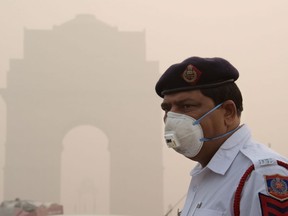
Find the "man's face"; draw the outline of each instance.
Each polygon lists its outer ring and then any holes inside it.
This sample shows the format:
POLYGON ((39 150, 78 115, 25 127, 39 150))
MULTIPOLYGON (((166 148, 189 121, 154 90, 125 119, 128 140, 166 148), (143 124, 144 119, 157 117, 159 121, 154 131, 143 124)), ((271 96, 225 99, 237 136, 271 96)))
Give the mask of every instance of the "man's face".
MULTIPOLYGON (((212 99, 203 95, 200 90, 194 90, 190 91, 181 92, 173 94, 165 95, 161 107, 165 111, 164 122, 167 116, 167 112, 171 111, 176 113, 188 115, 192 117, 197 120, 207 112, 215 107, 215 105, 212 99)), ((217 136, 226 132, 225 130, 224 117, 224 111, 221 107, 211 113, 201 120, 201 124, 205 138, 209 138, 217 136)))

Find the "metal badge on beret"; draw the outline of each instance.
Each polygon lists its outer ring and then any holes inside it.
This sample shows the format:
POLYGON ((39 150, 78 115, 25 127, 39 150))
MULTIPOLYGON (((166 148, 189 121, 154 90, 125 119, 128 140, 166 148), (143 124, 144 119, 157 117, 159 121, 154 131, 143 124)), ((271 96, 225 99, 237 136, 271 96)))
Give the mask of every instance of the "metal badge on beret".
POLYGON ((185 70, 182 75, 183 79, 188 83, 194 85, 192 84, 196 84, 198 80, 199 80, 202 73, 201 71, 200 71, 194 66, 190 64, 189 64, 185 70))

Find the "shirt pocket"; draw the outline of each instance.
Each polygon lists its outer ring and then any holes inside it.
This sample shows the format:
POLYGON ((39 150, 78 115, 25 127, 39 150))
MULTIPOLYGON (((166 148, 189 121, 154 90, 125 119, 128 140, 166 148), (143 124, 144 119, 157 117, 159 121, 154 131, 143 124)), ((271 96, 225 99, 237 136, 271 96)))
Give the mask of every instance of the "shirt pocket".
POLYGON ((188 215, 190 216, 223 216, 225 215, 224 212, 222 212, 215 210, 201 208, 197 208, 194 213, 194 214, 189 215, 191 214, 188 215))

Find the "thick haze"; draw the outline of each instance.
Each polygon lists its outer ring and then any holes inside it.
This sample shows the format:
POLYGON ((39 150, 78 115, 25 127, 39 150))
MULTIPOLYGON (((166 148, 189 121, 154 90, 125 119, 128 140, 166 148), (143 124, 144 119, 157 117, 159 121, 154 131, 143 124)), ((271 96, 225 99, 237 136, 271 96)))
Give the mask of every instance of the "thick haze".
MULTIPOLYGON (((269 146, 287 157, 288 152, 286 136, 288 117, 287 113, 288 107, 287 87, 288 75, 288 24, 288 1, 282 0, 230 1, 232 0, 206 1, 183 0, 177 1, 131 0, 26 0, 0 0, 0 88, 9 88, 6 78, 10 59, 23 57, 23 37, 24 29, 51 29, 55 26, 72 19, 79 14, 93 14, 96 18, 109 25, 117 27, 121 31, 144 31, 146 36, 146 58, 150 61, 159 61, 159 75, 170 65, 193 55, 205 57, 217 56, 226 58, 240 71, 240 77, 237 83, 242 91, 244 99, 244 112, 242 118, 242 123, 247 123, 252 130, 254 138, 269 146)), ((189 173, 194 163, 166 148, 162 142, 154 145, 163 145, 164 169, 164 213, 169 205, 173 205, 184 196, 190 179, 189 173)), ((0 95, 0 202, 4 196, 1 192, 3 173, 6 132, 6 104, 0 95)))

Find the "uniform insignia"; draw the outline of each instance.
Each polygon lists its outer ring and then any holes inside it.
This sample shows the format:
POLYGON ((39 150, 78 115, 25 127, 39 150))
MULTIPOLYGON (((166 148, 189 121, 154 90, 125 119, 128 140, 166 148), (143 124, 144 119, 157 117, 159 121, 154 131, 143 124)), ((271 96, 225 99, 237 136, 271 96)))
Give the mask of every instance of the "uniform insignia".
POLYGON ((262 216, 283 216, 288 215, 288 200, 282 200, 282 201, 270 196, 260 193, 259 194, 260 204, 261 206, 262 216))
POLYGON ((288 198, 288 176, 282 176, 278 174, 274 174, 276 175, 265 176, 267 189, 268 194, 275 198, 279 200, 287 200, 288 198))
POLYGON ((201 71, 200 71, 194 66, 190 64, 190 66, 189 64, 183 73, 182 76, 185 81, 191 84, 196 84, 199 79, 201 75, 201 71))

